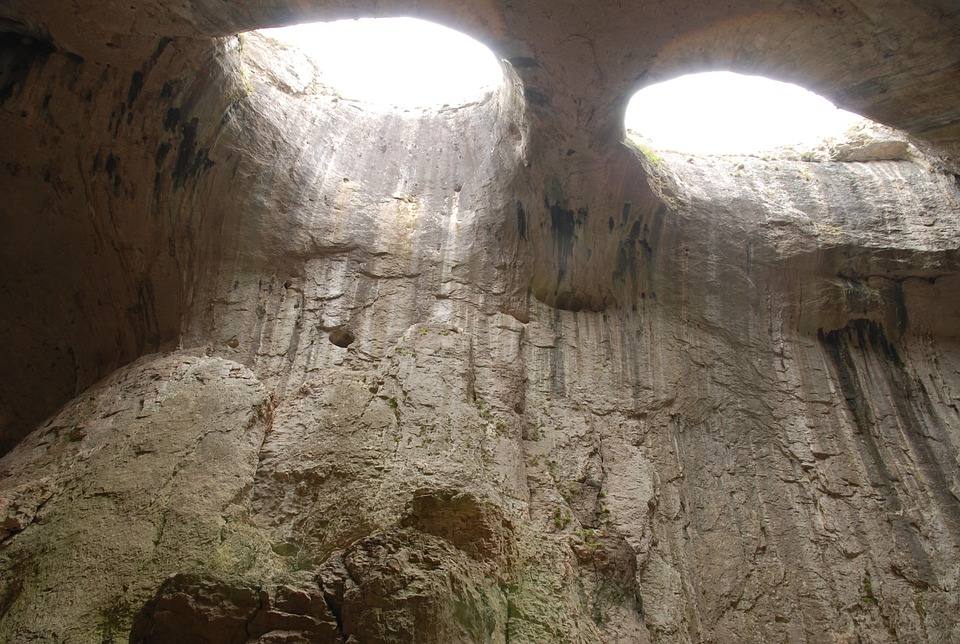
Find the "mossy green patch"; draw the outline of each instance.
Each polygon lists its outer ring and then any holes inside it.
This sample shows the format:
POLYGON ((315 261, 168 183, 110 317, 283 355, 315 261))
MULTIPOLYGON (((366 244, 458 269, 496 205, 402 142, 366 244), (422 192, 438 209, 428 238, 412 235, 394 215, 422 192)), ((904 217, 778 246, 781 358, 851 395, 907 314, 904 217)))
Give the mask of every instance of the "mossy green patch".
POLYGON ((655 166, 659 166, 664 163, 663 159, 655 150, 645 143, 636 139, 630 139, 633 145, 649 162, 655 166))

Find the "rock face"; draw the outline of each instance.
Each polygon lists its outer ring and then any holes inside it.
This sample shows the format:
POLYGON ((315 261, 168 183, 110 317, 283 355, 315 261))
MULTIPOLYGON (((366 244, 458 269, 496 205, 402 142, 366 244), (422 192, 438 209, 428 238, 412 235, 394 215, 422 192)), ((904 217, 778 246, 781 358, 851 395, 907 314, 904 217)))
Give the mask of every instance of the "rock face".
POLYGON ((510 59, 503 88, 473 105, 405 113, 373 112, 319 85, 311 66, 256 35, 230 33, 300 17, 362 12, 342 4, 259 3, 41 3, 13 1, 0 8, 0 123, 10 142, 0 149, 3 362, 0 368, 0 640, 16 642, 434 642, 957 641, 960 602, 960 191, 951 154, 957 139, 957 9, 935 3, 797 3, 732 2, 720 10, 684 2, 619 15, 612 5, 459 8, 426 1, 420 10, 479 34, 510 59), (920 138, 863 136, 799 158, 645 156, 612 126, 633 84, 708 61, 780 70, 920 138))
POLYGON ((180 641, 186 637, 197 641, 243 643, 248 641, 267 642, 341 642, 336 621, 319 589, 309 582, 303 587, 284 585, 271 590, 247 584, 238 584, 194 575, 176 574, 163 583, 155 596, 139 612, 130 634, 130 641, 139 643, 180 641))
POLYGON ((4 639, 11 641, 48 640, 53 634, 76 641, 119 638, 129 629, 130 599, 158 587, 170 569, 205 561, 218 547, 225 521, 252 482, 270 408, 264 387, 246 367, 220 358, 198 358, 175 353, 165 357, 141 359, 91 389, 34 432, 3 460, 3 477, 0 489, 3 549, 1 554, 4 639))

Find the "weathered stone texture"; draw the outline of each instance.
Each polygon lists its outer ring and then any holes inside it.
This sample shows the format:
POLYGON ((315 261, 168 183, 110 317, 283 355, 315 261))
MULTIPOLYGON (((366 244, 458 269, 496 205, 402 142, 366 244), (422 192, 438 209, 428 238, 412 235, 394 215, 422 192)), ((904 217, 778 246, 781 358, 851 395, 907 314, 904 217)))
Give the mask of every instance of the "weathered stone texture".
POLYGON ((227 514, 238 511, 235 505, 252 483, 258 454, 269 419, 270 403, 264 388, 247 368, 227 360, 176 353, 157 358, 144 358, 124 368, 67 405, 4 458, 0 467, 0 493, 2 589, 3 636, 9 641, 49 640, 53 635, 75 641, 125 637, 131 611, 173 570, 204 568, 217 559, 227 514))
POLYGON ((807 14, 778 56, 796 55, 796 68, 920 136, 853 139, 805 157, 646 157, 607 128, 639 68, 658 76, 694 64, 697 42, 716 45, 718 59, 760 60, 772 49, 757 33, 785 29, 784 8, 756 15, 758 3, 734 2, 729 22, 712 14, 652 13, 650 36, 667 54, 631 64, 611 51, 628 33, 606 4, 589 16, 558 11, 555 23, 522 9, 442 10, 518 51, 524 26, 552 24, 507 71, 503 88, 471 105, 403 114, 371 111, 319 85, 308 62, 277 63, 278 47, 253 34, 211 42, 208 36, 293 16, 243 3, 152 6, 132 28, 109 2, 84 18, 112 39, 89 44, 64 29, 74 6, 13 2, 0 15, 50 29, 50 42, 1 49, 24 65, 0 97, 0 127, 13 136, 1 153, 3 297, 4 355, 24 355, 0 366, 0 439, 13 448, 0 461, 0 638, 12 641, 439 642, 959 641, 960 459, 960 195, 948 151, 957 102, 946 53, 957 35, 939 22, 913 61, 905 54, 882 68, 883 53, 932 19, 914 3, 825 26, 832 1, 807 14), (556 46, 572 24, 611 35, 586 65, 582 45, 556 46), (926 115, 904 107, 925 72, 942 92, 926 115), (865 42, 847 62, 830 49, 852 24, 865 42), (886 88, 844 85, 844 75, 878 82, 867 69, 887 69, 886 88))

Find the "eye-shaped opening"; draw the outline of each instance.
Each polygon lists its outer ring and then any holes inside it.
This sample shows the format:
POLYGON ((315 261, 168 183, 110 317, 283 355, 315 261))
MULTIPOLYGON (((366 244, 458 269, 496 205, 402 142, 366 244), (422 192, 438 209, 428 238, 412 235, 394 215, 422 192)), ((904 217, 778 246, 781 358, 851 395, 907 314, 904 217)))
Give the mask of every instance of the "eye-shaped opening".
POLYGON ((281 28, 264 29, 258 32, 310 56, 321 75, 320 81, 344 97, 382 108, 421 108, 462 105, 479 100, 499 87, 503 79, 503 71, 499 61, 489 48, 467 35, 441 25, 413 18, 366 18, 353 20, 307 23, 281 28))
POLYGON ((643 88, 633 96, 626 111, 625 124, 629 138, 658 150, 706 154, 746 154, 786 147, 815 145, 831 138, 842 137, 849 128, 869 121, 857 115, 834 106, 830 101, 799 86, 766 78, 727 72, 707 72, 682 76, 643 88))

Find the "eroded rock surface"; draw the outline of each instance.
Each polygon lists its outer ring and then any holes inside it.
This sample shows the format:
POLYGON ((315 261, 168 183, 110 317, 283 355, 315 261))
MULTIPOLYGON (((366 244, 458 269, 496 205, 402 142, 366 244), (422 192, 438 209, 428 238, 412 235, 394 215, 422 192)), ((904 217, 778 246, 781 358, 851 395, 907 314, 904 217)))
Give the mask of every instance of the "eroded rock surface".
POLYGON ((126 637, 131 612, 142 603, 142 597, 174 570, 204 567, 218 547, 226 518, 252 481, 270 410, 268 395, 251 371, 233 361, 175 353, 164 357, 144 358, 114 374, 65 407, 3 459, 0 469, 0 564, 4 571, 0 587, 4 638, 10 641, 45 640, 55 636, 79 642, 126 637))
POLYGON ((185 641, 207 642, 211 644, 278 643, 306 642, 339 643, 344 641, 339 634, 336 620, 319 588, 308 578, 299 585, 282 585, 270 589, 208 577, 181 573, 171 576, 161 585, 156 594, 137 614, 129 639, 139 644, 185 641))
POLYGON ((648 21, 626 21, 610 5, 541 16, 542 2, 514 9, 426 7, 491 36, 514 61, 501 89, 475 104, 402 114, 371 111, 324 88, 304 60, 278 65, 276 44, 235 30, 322 9, 152 4, 128 24, 117 4, 12 2, 0 9, 17 37, 4 42, 0 122, 13 141, 1 151, 4 204, 2 345, 11 356, 0 372, 0 439, 14 448, 0 460, 0 638, 12 641, 433 642, 958 641, 960 518, 960 193, 948 153, 957 122, 951 70, 956 10, 903 3, 858 10, 834 2, 758 11, 759 3, 674 3, 669 13, 645 2, 648 21), (654 77, 703 59, 703 49, 723 60, 793 60, 794 70, 922 138, 866 138, 797 158, 650 156, 620 142, 610 121, 639 71, 654 77), (65 28, 82 9, 93 43, 65 28), (633 32, 649 23, 650 40, 633 32))

